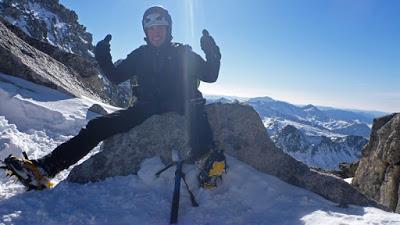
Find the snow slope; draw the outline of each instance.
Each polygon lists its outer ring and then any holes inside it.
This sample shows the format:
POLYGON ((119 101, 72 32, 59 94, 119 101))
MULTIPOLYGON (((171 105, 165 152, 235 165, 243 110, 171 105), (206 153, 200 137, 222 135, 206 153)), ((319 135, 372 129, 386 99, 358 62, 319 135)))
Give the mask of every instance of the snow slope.
MULTIPOLYGON (((154 178, 154 173, 164 166, 158 156, 143 161, 138 175, 110 178, 104 181, 82 185, 63 182, 69 171, 63 171, 55 180, 59 184, 51 190, 24 192, 22 186, 9 180, 4 174, 0 174, 0 224, 154 224, 168 224, 172 194, 174 169, 169 169, 158 178, 154 178)), ((341 208, 313 193, 285 183, 274 177, 264 174, 237 160, 228 156, 229 171, 224 177, 224 182, 215 190, 205 190, 197 187, 196 179, 197 169, 194 165, 185 165, 184 169, 187 175, 188 181, 200 205, 197 209, 192 207, 186 189, 181 188, 181 199, 179 217, 179 224, 219 225, 226 224, 384 224, 400 224, 400 215, 386 212, 375 208, 352 206, 348 208, 341 208)), ((74 135, 90 119, 97 115, 86 111, 94 102, 89 99, 77 99, 37 85, 4 75, 0 75, 0 159, 11 153, 20 154, 22 150, 27 151, 29 156, 33 158, 39 157, 49 152, 57 145, 74 135)), ((109 112, 116 108, 106 107, 109 112)), ((96 153, 97 147, 91 154, 96 153)))

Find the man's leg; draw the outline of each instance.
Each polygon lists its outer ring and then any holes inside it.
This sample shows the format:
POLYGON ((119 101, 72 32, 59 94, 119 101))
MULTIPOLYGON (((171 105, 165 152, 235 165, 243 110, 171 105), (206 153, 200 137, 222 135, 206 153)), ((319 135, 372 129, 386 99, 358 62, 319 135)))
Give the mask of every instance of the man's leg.
POLYGON ((192 149, 191 154, 191 159, 194 161, 198 160, 201 157, 208 153, 211 149, 215 148, 215 146, 213 138, 213 134, 203 104, 199 104, 193 106, 191 110, 190 117, 189 122, 190 120, 190 126, 189 130, 190 134, 190 145, 192 149))
POLYGON ((85 128, 81 129, 78 135, 60 145, 49 154, 35 161, 47 172, 50 177, 54 177, 56 174, 74 164, 86 155, 96 146, 102 141, 118 133, 126 132, 135 126, 141 123, 154 114, 158 114, 155 104, 141 103, 140 102, 127 109, 121 110, 115 112, 89 121, 85 128))
POLYGON ((217 183, 221 181, 222 175, 226 170, 226 162, 224 154, 221 149, 216 149, 215 143, 213 137, 213 133, 204 108, 204 104, 196 107, 191 116, 192 124, 190 134, 190 142, 192 149, 191 159, 194 161, 198 161, 200 166, 200 172, 198 176, 199 185, 204 188, 213 188, 217 186, 217 183))

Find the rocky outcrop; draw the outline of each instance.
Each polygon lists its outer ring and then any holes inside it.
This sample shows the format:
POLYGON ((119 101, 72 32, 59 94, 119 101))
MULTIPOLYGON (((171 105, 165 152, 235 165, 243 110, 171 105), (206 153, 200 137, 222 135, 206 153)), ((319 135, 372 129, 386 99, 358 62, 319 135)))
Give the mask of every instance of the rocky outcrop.
MULTIPOLYGON (((304 164, 294 159, 276 147, 268 136, 260 118, 251 106, 238 104, 228 104, 214 103, 206 106, 208 116, 213 132, 215 141, 218 148, 224 149, 226 153, 252 166, 260 171, 273 175, 288 183, 310 190, 330 200, 341 204, 376 205, 373 201, 369 200, 350 185, 336 177, 311 170, 304 164)), ((103 142, 100 152, 73 169, 67 179, 72 182, 82 183, 101 180, 111 176, 125 175, 137 172, 141 161, 145 158, 160 155, 164 162, 171 161, 171 149, 184 149, 182 155, 187 155, 190 150, 187 139, 185 128, 185 118, 174 113, 169 113, 162 115, 156 115, 150 118, 140 125, 123 134, 116 135, 103 142)))
POLYGON ((4 24, 0 22, 0 71, 7 74, 12 75, 46 86, 71 94, 74 96, 85 96, 102 101, 103 101, 99 94, 86 86, 85 83, 79 80, 77 72, 61 63, 48 55, 28 44, 7 28, 4 24))
POLYGON ((93 104, 92 106, 88 108, 88 111, 94 112, 99 114, 102 115, 107 115, 108 113, 101 105, 97 104, 93 104))
POLYGON ((339 170, 338 172, 341 178, 350 178, 355 176, 355 173, 359 165, 359 160, 356 161, 351 163, 343 162, 339 164, 339 170))
POLYGON ((4 0, 0 2, 0 15, 5 19, 22 30, 31 37, 43 42, 47 42, 66 52, 74 53, 87 58, 93 57, 92 35, 86 31, 86 28, 82 25, 78 23, 78 17, 75 12, 66 8, 56 0, 4 0))
POLYGON ((359 164, 359 162, 358 160, 351 163, 345 162, 339 163, 339 168, 336 170, 332 170, 324 169, 317 167, 311 167, 312 169, 322 173, 329 174, 339 177, 343 179, 349 178, 353 178, 355 174, 355 170, 356 171, 359 164))
POLYGON ((30 36, 24 32, 18 27, 12 24, 8 21, 0 17, 0 21, 11 31, 17 36, 28 44, 42 52, 48 55, 67 66, 73 69, 82 77, 91 77, 99 75, 100 71, 94 58, 91 57, 85 58, 77 54, 72 53, 64 51, 61 49, 44 41, 40 41, 39 39, 34 38, 30 36))
MULTIPOLYGON (((66 52, 61 49, 46 42, 40 41, 29 36, 18 27, 13 25, 0 17, 0 22, 2 23, 19 38, 31 46, 44 53, 66 66, 69 70, 73 71, 72 75, 76 76, 76 79, 93 92, 109 103, 121 107, 125 107, 129 105, 132 100, 130 89, 130 85, 121 86, 113 85, 101 75, 101 71, 95 59, 88 57, 83 57, 77 54, 66 52)), ((0 66, 0 72, 8 73, 8 74, 20 77, 24 74, 13 72, 19 68, 4 67, 0 66)), ((44 84, 48 87, 55 87, 51 84, 44 84)), ((10 57, 7 55, 1 55, 0 60, 4 57, 10 57)), ((30 80, 34 82, 36 80, 30 80)))
MULTIPOLYGON (((129 84, 117 86, 112 84, 106 79, 102 75, 93 54, 92 35, 86 31, 86 28, 78 23, 78 18, 74 11, 67 9, 56 0, 6 0, 0 2, 0 21, 17 36, 29 45, 46 54, 64 65, 73 71, 74 76, 89 89, 105 101, 111 104, 121 107, 125 107, 132 103, 132 98, 129 84)), ((11 69, 0 67, 0 71, 6 73, 11 69)), ((48 87, 54 87, 58 84, 47 84, 48 87)), ((7 73, 11 75, 21 76, 21 74, 7 73)), ((29 80, 34 82, 37 80, 29 80)))
POLYGON ((5 35, 0 35, 0 72, 25 79, 35 83, 66 92, 76 96, 84 95, 105 102, 121 107, 127 107, 132 101, 131 93, 126 90, 130 89, 130 85, 121 86, 113 85, 101 76, 101 72, 94 58, 85 58, 79 55, 62 51, 61 49, 47 43, 39 41, 27 35, 18 28, 4 20, 0 18, 0 32, 5 35))
POLYGON ((399 187, 400 177, 400 113, 398 113, 382 117, 374 120, 371 137, 369 142, 363 150, 362 154, 363 156, 360 162, 354 178, 352 184, 361 192, 380 203, 399 213, 400 211, 400 204, 399 199, 400 191, 399 187))
MULTIPOLYGON (((59 48, 47 43, 36 39, 31 37, 17 27, 11 24, 5 20, 0 17, 0 21, 11 31, 17 36, 29 45, 46 54, 64 65, 75 72, 73 73, 79 76, 75 77, 81 82, 88 88, 100 96, 108 102, 118 104, 118 102, 114 101, 110 98, 108 93, 105 88, 103 80, 100 79, 101 72, 99 68, 97 63, 94 58, 85 58, 79 55, 71 53, 66 52, 59 48)), ((5 72, 5 68, 0 67, 0 71, 5 72)))

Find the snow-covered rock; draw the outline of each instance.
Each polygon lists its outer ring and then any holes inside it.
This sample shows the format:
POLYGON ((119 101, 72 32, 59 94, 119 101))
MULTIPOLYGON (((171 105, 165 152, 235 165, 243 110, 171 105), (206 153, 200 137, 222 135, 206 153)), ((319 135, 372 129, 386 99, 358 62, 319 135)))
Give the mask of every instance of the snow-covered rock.
POLYGON ((274 136, 272 138, 278 147, 280 147, 282 150, 296 159, 312 167, 335 170, 333 169, 338 169, 339 162, 347 162, 349 163, 359 159, 361 156, 361 150, 368 141, 364 137, 350 135, 343 137, 338 137, 330 138, 323 135, 321 136, 311 136, 307 135, 292 125, 287 125, 274 136))

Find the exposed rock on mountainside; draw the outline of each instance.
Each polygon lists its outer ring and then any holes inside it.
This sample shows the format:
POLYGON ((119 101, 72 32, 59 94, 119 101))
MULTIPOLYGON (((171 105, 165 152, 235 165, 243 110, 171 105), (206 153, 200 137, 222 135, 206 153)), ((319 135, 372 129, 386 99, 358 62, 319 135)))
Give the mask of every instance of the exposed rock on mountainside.
POLYGON ((18 27, 31 37, 43 42, 47 42, 67 52, 78 54, 87 58, 93 55, 92 35, 86 31, 86 28, 82 25, 78 23, 78 17, 75 12, 68 9, 61 5, 58 0, 4 0, 0 2, 0 15, 9 22, 18 27))
MULTIPOLYGON (((30 46, 30 50, 25 50, 27 45, 18 46, 18 42, 16 40, 10 41, 5 40, 6 36, 0 37, 3 41, 5 49, 10 48, 9 44, 14 44, 15 49, 19 48, 22 53, 26 53, 33 49, 36 49, 41 52, 47 54, 48 58, 52 58, 58 61, 58 65, 63 64, 67 69, 72 77, 82 83, 86 89, 98 96, 104 101, 120 107, 124 107, 130 104, 131 100, 131 93, 127 90, 131 87, 122 87, 113 85, 101 76, 101 72, 95 59, 89 57, 85 58, 79 55, 63 51, 59 48, 45 42, 40 41, 31 37, 15 26, 0 17, 0 22, 5 26, 1 28, 6 32, 6 28, 17 37, 30 46)), ((38 78, 29 74, 31 70, 36 70, 32 67, 39 66, 36 64, 25 65, 28 69, 19 68, 20 63, 13 64, 10 59, 15 52, 7 50, 0 56, 0 72, 19 77, 35 82, 40 81, 37 83, 53 88, 54 88, 60 85, 56 83, 53 83, 51 78, 38 78), (45 79, 49 80, 46 82, 41 82, 45 79)), ((20 54, 20 57, 27 57, 23 54, 20 54)), ((57 71, 55 70, 50 71, 48 72, 54 73, 57 71)), ((61 77, 66 80, 70 78, 67 77, 61 77)), ((41 66, 45 67, 48 65, 44 64, 41 66)), ((57 76, 57 74, 50 74, 53 76, 57 76)), ((47 61, 43 61, 43 63, 47 63, 47 61)))
POLYGON ((399 199, 400 191, 399 187, 400 177, 400 113, 397 113, 374 120, 371 137, 369 142, 363 150, 363 156, 360 162, 352 183, 356 188, 369 197, 397 212, 400 213, 400 204, 399 199))
MULTIPOLYGON (((74 75, 78 75, 76 78, 86 86, 101 97, 106 101, 112 103, 118 103, 109 99, 109 92, 104 86, 104 82, 99 76, 101 72, 94 58, 85 58, 79 55, 71 53, 66 52, 57 47, 56 47, 45 42, 40 41, 29 36, 18 28, 0 17, 0 21, 11 31, 25 42, 31 46, 53 58, 59 62, 63 64, 70 69, 74 71, 74 75)), ((1 72, 9 73, 11 75, 20 76, 23 74, 18 74, 12 71, 17 69, 16 68, 12 69, 11 66, 6 68, 0 67, 1 72)), ((2 57, 8 57, 6 54, 2 57)))
POLYGON ((48 55, 38 50, 25 42, 8 29, 4 24, 0 22, 0 71, 12 75, 40 84, 77 96, 86 96, 101 101, 105 101, 94 90, 87 87, 84 82, 79 80, 77 72, 61 63, 48 55))
MULTIPOLYGON (((120 107, 125 107, 132 103, 132 98, 129 84, 121 85, 117 86, 112 84, 102 76, 96 61, 93 57, 92 35, 86 31, 86 28, 78 23, 78 18, 75 12, 66 8, 56 0, 41 0, 37 1, 29 0, 6 0, 0 2, 0 21, 8 27, 14 34, 33 47, 53 58, 63 64, 69 69, 74 71, 73 75, 89 89, 95 93, 105 101, 120 107)), ((17 68, 13 69, 0 67, 0 71, 8 74, 25 78, 29 76, 22 74, 11 73, 7 71, 18 70, 17 68)), ((47 86, 52 87, 59 85, 47 83, 47 86)), ((29 81, 36 82, 35 78, 29 81)))
MULTIPOLYGON (((225 104, 215 103, 206 106, 209 120, 213 130, 215 140, 218 148, 224 149, 226 153, 248 164, 261 171, 275 176, 289 183, 314 192, 330 200, 341 204, 376 205, 373 201, 368 199, 344 181, 336 177, 311 170, 304 164, 294 159, 277 148, 270 139, 258 115, 253 108, 247 105, 235 104, 225 104)), ((165 162, 170 161, 171 149, 183 149, 183 156, 190 150, 185 129, 184 118, 174 113, 155 115, 126 133, 116 135, 104 141, 101 147, 101 151, 83 163, 74 167, 68 178, 69 181, 82 183, 92 181, 97 181, 112 176, 126 175, 137 172, 141 161, 145 158, 160 155, 165 162)))
POLYGON ((97 67, 97 63, 94 58, 85 58, 77 54, 70 53, 50 44, 31 37, 24 32, 18 27, 12 24, 1 17, 0 16, 0 21, 11 31, 17 36, 30 45, 38 50, 43 52, 60 62, 76 71, 81 77, 91 77, 99 75, 101 73, 97 67))

